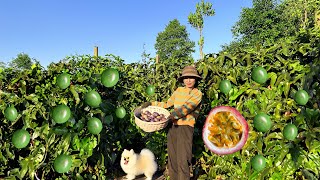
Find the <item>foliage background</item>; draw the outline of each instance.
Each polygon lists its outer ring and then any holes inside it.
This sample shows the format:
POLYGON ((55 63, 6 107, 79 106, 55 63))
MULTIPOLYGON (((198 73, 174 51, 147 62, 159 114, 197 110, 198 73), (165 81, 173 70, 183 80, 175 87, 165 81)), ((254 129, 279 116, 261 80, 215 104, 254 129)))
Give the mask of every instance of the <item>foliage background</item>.
MULTIPOLYGON (((155 100, 165 100, 179 85, 176 80, 183 66, 179 60, 175 60, 179 66, 170 66, 164 63, 155 64, 153 57, 145 63, 124 64, 123 60, 111 54, 104 57, 76 56, 59 63, 50 65, 47 71, 38 64, 34 64, 29 70, 19 71, 9 68, 1 72, 0 97, 1 107, 1 159, 1 176, 10 179, 28 177, 32 179, 36 177, 64 178, 108 178, 120 175, 119 158, 123 148, 132 148, 138 151, 145 147, 150 148, 156 155, 160 170, 164 170, 166 162, 166 137, 167 129, 154 133, 145 133, 136 127, 132 113, 135 107, 146 101, 155 100), (51 119, 50 112, 57 104, 67 104, 72 109, 72 118, 66 123, 61 125, 55 124, 51 119), (54 172, 52 165, 54 158, 61 153, 72 154, 73 166, 69 173, 61 175, 54 172), (14 148, 11 142, 12 132, 21 128, 28 130, 32 137, 29 146, 21 150, 14 148), (106 88, 100 82, 100 75, 102 71, 109 67, 117 68, 120 73, 120 81, 113 88, 106 88), (83 102, 85 93, 93 89, 100 92, 103 102, 99 108, 91 108, 83 102), (103 131, 98 135, 89 134, 86 127, 87 120, 94 115, 103 121, 103 131), (64 71, 72 76, 72 85, 63 91, 56 86, 56 76, 64 71), (14 105, 19 113, 18 119, 13 122, 7 121, 2 114, 8 105, 14 105), (114 113, 115 108, 122 106, 127 110, 126 118, 118 119, 114 113), (149 97, 145 92, 145 87, 150 84, 154 84, 157 88, 156 95, 149 97)), ((223 53, 216 56, 210 54, 202 61, 197 62, 197 66, 204 79, 199 88, 204 92, 202 115, 199 120, 195 131, 194 150, 194 164, 195 174, 205 174, 200 177, 204 179, 222 177, 242 178, 247 177, 254 179, 260 177, 293 179, 308 175, 315 178, 319 177, 319 110, 320 95, 319 80, 320 64, 319 31, 302 31, 296 38, 288 39, 284 42, 263 48, 248 49, 232 54, 223 53), (206 116, 210 109, 218 105, 227 105, 235 107, 244 115, 250 125, 249 138, 245 147, 240 151, 231 155, 223 156, 218 156, 208 151, 203 144, 201 132, 206 116), (254 130, 252 123, 253 116, 259 111, 263 111, 269 114, 273 122, 273 128, 268 132, 263 134, 254 130), (253 82, 250 77, 251 69, 258 65, 266 68, 270 77, 265 85, 260 85, 253 82), (257 153, 262 154, 267 158, 267 168, 261 173, 253 171, 250 167, 250 158, 257 153), (299 128, 299 134, 296 140, 291 142, 283 139, 282 130, 287 123, 293 123, 299 128), (298 106, 293 99, 293 95, 299 89, 305 89, 310 95, 310 100, 306 106, 298 106), (218 83, 224 79, 228 79, 233 83, 233 88, 229 94, 225 95, 219 92, 218 83)))
POLYGON ((35 59, 31 66, 21 69, 0 64, 0 178, 13 179, 110 179, 123 175, 119 164, 121 151, 125 148, 132 148, 137 152, 145 147, 149 148, 155 153, 160 170, 164 170, 166 165, 166 139, 167 129, 154 133, 144 133, 134 124, 133 110, 143 102, 153 100, 165 101, 180 84, 176 80, 184 66, 195 63, 199 71, 204 78, 199 87, 204 94, 201 113, 195 128, 193 166, 194 176, 203 179, 319 179, 320 161, 319 153, 320 88, 320 32, 313 17, 319 4, 319 0, 301 1, 286 0, 279 4, 269 0, 253 0, 255 6, 251 9, 245 9, 234 29, 239 39, 225 46, 224 50, 218 53, 207 54, 203 60, 197 60, 171 57, 166 59, 161 59, 157 64, 155 59, 144 53, 142 62, 127 64, 119 56, 108 54, 104 56, 94 57, 87 55, 67 57, 58 63, 52 63, 46 70, 35 59), (202 139, 202 128, 209 110, 218 105, 226 105, 236 107, 249 123, 249 138, 243 149, 233 154, 225 156, 218 156, 210 152, 204 145, 202 139), (52 121, 50 113, 53 107, 59 104, 66 104, 72 109, 72 117, 66 124, 58 125, 52 121), (56 174, 52 166, 54 158, 61 153, 71 154, 73 161, 72 169, 66 174, 56 174), (252 123, 253 117, 260 111, 268 113, 273 123, 271 130, 265 133, 256 132, 252 123), (102 70, 110 67, 116 68, 120 73, 120 79, 116 86, 107 89, 100 83, 102 70), (31 143, 25 148, 20 150, 13 147, 11 138, 14 131, 23 128, 31 134, 31 143), (256 66, 263 66, 268 72, 268 81, 262 85, 254 83, 251 78, 251 69, 256 66), (85 94, 91 90, 99 91, 103 101, 99 108, 90 108, 83 101, 85 94), (103 121, 103 131, 98 135, 89 135, 86 125, 87 120, 94 115, 103 121), (262 154, 267 160, 267 167, 258 173, 251 168, 250 159, 257 154, 262 154), (293 142, 283 138, 282 131, 287 123, 294 123, 298 128, 298 136, 293 142), (71 75, 72 83, 69 88, 62 90, 56 86, 56 76, 64 71, 71 75), (310 101, 304 106, 297 105, 292 98, 298 89, 305 89, 310 95, 310 101), (3 117, 4 109, 10 105, 14 105, 20 113, 16 121, 10 122, 3 117), (225 78, 232 82, 233 88, 226 96, 219 91, 219 82, 225 78), (115 108, 120 106, 126 108, 127 114, 122 120, 115 116, 115 108), (150 97, 144 92, 148 84, 156 85, 156 94, 150 97), (248 31, 251 23, 256 28, 254 32, 248 31), (260 29, 260 25, 268 25, 267 27, 260 29), (263 31, 267 28, 271 31, 263 31))

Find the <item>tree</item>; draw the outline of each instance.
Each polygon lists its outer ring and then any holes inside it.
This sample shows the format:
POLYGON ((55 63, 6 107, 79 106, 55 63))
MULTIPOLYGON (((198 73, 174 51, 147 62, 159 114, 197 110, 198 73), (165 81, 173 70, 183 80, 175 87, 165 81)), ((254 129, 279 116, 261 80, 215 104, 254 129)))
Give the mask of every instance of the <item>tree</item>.
POLYGON ((0 61, 0 70, 2 67, 2 69, 6 67, 6 64, 4 62, 0 61))
POLYGON ((156 52, 160 57, 160 61, 165 60, 170 58, 187 59, 191 59, 192 57, 192 53, 196 51, 194 49, 195 45, 195 42, 191 41, 189 38, 189 34, 187 33, 186 26, 180 24, 180 23, 177 19, 173 19, 175 20, 170 21, 163 32, 158 33, 155 46, 156 52))
POLYGON ((151 62, 153 58, 152 58, 150 53, 147 53, 145 46, 145 43, 143 43, 143 51, 141 55, 141 61, 138 62, 141 63, 145 65, 149 66, 149 65, 151 62))
POLYGON ((9 66, 15 69, 22 70, 26 69, 30 69, 33 63, 34 62, 38 62, 34 59, 31 59, 28 54, 23 53, 19 53, 16 58, 12 60, 9 64, 9 66))
POLYGON ((253 0, 253 8, 243 8, 239 19, 232 28, 232 32, 235 38, 229 45, 223 46, 223 50, 232 51, 238 48, 252 47, 258 45, 274 44, 276 42, 290 36, 294 36, 301 29, 312 28, 315 24, 315 13, 320 4, 320 0, 281 0, 283 1, 275 0, 253 0))
POLYGON ((283 24, 280 20, 280 16, 277 14, 275 0, 253 0, 253 8, 243 8, 241 14, 240 18, 232 28, 233 35, 237 38, 241 37, 240 44, 241 46, 245 46, 259 44, 264 44, 271 40, 275 39, 279 36, 281 32, 279 30, 283 24))
POLYGON ((290 22, 294 22, 295 28, 298 29, 303 28, 301 29, 311 28, 315 26, 315 23, 316 19, 314 18, 317 10, 319 10, 320 2, 319 0, 284 0, 282 4, 280 4, 279 9, 280 7, 283 12, 284 16, 284 20, 290 22))
POLYGON ((213 8, 212 10, 212 3, 206 2, 206 3, 202 0, 201 1, 201 2, 196 4, 196 12, 194 13, 190 13, 188 17, 188 21, 190 25, 198 30, 200 35, 200 38, 198 42, 200 54, 200 59, 203 59, 204 55, 203 54, 204 38, 203 36, 204 18, 206 16, 211 16, 215 15, 215 12, 213 8))

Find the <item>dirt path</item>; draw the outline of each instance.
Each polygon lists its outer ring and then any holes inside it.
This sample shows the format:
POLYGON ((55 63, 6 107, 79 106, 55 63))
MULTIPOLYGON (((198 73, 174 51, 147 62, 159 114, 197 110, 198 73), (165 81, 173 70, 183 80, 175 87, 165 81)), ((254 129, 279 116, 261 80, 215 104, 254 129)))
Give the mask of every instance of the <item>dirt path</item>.
MULTIPOLYGON (((165 170, 159 171, 158 170, 155 174, 152 180, 166 180, 167 175, 168 177, 168 173, 167 169, 165 170)), ((135 176, 137 177, 133 180, 144 180, 147 178, 143 175, 138 175, 140 176, 135 176)), ((198 176, 194 176, 193 171, 192 171, 190 175, 190 177, 191 175, 190 180, 196 180, 198 176)), ((124 174, 124 176, 114 179, 115 180, 126 180, 126 176, 124 174)))
MULTIPOLYGON (((166 180, 167 171, 157 171, 153 178, 153 180, 166 180)), ((133 180, 144 180, 147 178, 143 175, 138 175, 140 176, 135 176, 137 177, 133 180)), ((120 177, 116 179, 113 180, 126 180, 126 178, 127 177, 124 176, 120 177)), ((195 180, 198 178, 196 177, 191 174, 191 176, 190 180, 195 180)))
MULTIPOLYGON (((158 172, 154 175, 153 180, 165 180, 165 174, 164 176, 163 172, 158 172)), ((143 175, 140 175, 136 177, 135 180, 144 180, 147 178, 143 175)), ((114 180, 126 180, 126 177, 124 176, 116 179, 114 180)))

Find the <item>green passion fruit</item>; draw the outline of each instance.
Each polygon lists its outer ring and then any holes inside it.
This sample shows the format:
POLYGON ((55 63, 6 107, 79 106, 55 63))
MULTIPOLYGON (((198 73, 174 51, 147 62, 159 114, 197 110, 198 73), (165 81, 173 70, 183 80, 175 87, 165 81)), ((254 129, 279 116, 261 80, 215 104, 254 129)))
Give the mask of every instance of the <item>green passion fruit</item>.
POLYGON ((100 94, 96 91, 94 90, 92 90, 86 93, 84 99, 85 97, 85 100, 86 104, 87 104, 92 107, 96 108, 100 106, 101 101, 101 97, 100 94))
POLYGON ((288 124, 284 127, 283 131, 283 135, 287 140, 291 140, 291 141, 295 139, 296 138, 298 134, 298 130, 296 126, 293 124, 288 124))
POLYGON ((117 83, 119 80, 119 74, 118 70, 117 70, 113 68, 109 68, 105 70, 104 70, 101 75, 101 80, 102 84, 106 87, 112 87, 117 84, 117 83))
POLYGON ((147 85, 146 92, 149 96, 150 96, 154 94, 155 92, 155 86, 151 85, 149 85, 148 87, 147 85))
POLYGON ((116 117, 117 117, 121 119, 125 117, 126 113, 126 112, 125 108, 121 107, 118 107, 115 112, 116 113, 116 117))
POLYGON ((69 120, 69 119, 71 116, 71 111, 69 107, 66 105, 62 104, 57 106, 52 110, 52 118, 56 123, 60 124, 64 123, 69 120))
POLYGON ((62 154, 58 156, 57 156, 54 161, 54 168, 56 172, 61 173, 65 173, 69 171, 72 165, 72 159, 70 155, 62 154))
POLYGON ((304 90, 299 90, 295 93, 294 97, 294 101, 295 100, 297 104, 302 105, 306 105, 309 99, 309 97, 308 93, 304 90))
POLYGON ((94 118, 90 118, 87 123, 88 130, 90 133, 95 135, 100 133, 102 129, 102 123, 100 119, 93 117, 94 118))
POLYGON ((268 74, 266 70, 263 67, 259 66, 257 67, 256 67, 252 70, 252 74, 251 76, 254 81, 260 84, 262 84, 266 82, 268 78, 268 74))
POLYGON ((251 165, 254 170, 259 171, 260 171, 265 168, 266 164, 266 161, 264 156, 257 154, 259 155, 255 155, 251 160, 251 165))
POLYGON ((221 155, 231 154, 235 152, 240 150, 245 144, 247 140, 248 136, 249 127, 247 122, 245 119, 235 108, 227 106, 219 106, 212 109, 207 116, 205 124, 202 131, 202 137, 205 144, 208 148, 210 150, 216 154, 221 155))
POLYGON ((62 89, 67 89, 65 88, 69 87, 70 83, 70 75, 67 73, 62 73, 59 75, 58 76, 56 80, 56 83, 58 87, 62 89))
POLYGON ((108 125, 110 125, 110 124, 113 120, 113 116, 111 115, 107 115, 106 117, 105 115, 104 122, 105 123, 108 125))
POLYGON ((232 86, 229 80, 222 80, 219 84, 219 88, 222 93, 227 94, 228 94, 232 87, 232 86))
POLYGON ((262 113, 258 113, 254 118, 253 122, 254 126, 257 130, 261 132, 265 132, 269 130, 271 128, 272 124, 270 118, 270 116, 265 113, 261 112, 262 113))
POLYGON ((13 133, 12 138, 12 142, 15 147, 19 149, 24 148, 29 144, 30 140, 30 135, 28 131, 23 129, 18 129, 20 130, 17 130, 13 133))
POLYGON ((7 120, 12 121, 16 120, 16 119, 18 115, 17 109, 13 106, 10 106, 6 108, 4 112, 4 115, 7 120))

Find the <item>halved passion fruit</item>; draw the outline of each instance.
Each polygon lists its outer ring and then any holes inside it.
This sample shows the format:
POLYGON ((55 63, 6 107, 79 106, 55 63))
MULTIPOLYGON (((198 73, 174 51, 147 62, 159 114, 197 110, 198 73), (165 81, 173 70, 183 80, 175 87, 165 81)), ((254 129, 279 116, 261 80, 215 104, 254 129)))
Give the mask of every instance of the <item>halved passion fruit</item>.
POLYGON ((231 154, 240 150, 245 144, 247 140, 248 136, 249 127, 247 122, 245 119, 235 108, 227 106, 219 106, 212 109, 207 116, 205 124, 203 128, 202 135, 203 140, 205 144, 210 150, 216 154, 221 155, 231 154))

